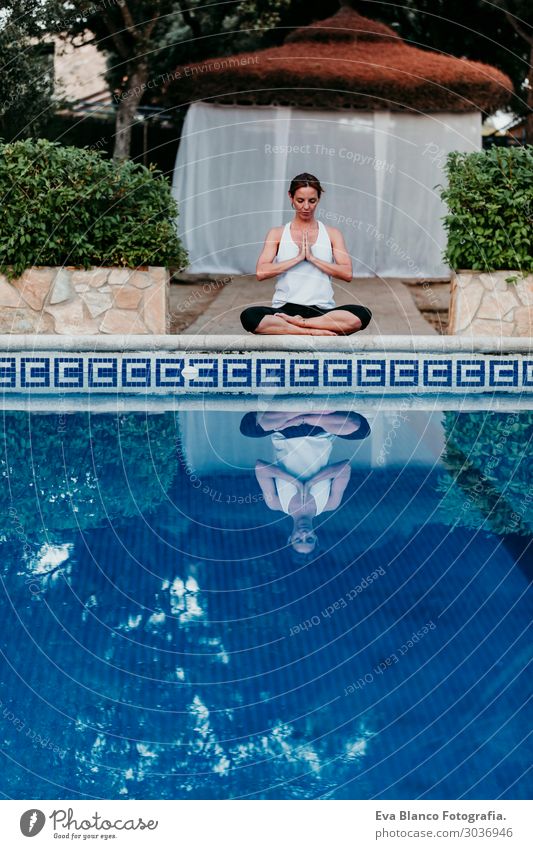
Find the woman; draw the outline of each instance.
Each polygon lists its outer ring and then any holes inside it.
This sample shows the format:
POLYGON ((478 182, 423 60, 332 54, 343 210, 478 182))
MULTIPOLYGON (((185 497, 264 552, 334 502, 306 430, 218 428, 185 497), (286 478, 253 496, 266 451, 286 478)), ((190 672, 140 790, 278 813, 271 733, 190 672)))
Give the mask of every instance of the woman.
POLYGON ((312 555, 317 543, 317 537, 313 525, 314 519, 321 514, 338 508, 352 472, 348 461, 329 464, 333 440, 337 437, 349 440, 365 439, 371 431, 367 421, 361 414, 346 412, 299 413, 283 412, 247 413, 241 421, 240 431, 246 436, 259 437, 270 435, 275 459, 274 463, 258 460, 255 468, 257 480, 261 488, 267 508, 283 512, 292 518, 293 526, 288 542, 295 554, 305 556, 312 555))
POLYGON ((365 328, 371 319, 371 311, 364 307, 353 305, 335 306, 331 276, 349 283, 352 278, 352 264, 341 233, 338 229, 327 226, 314 217, 323 189, 318 179, 311 174, 303 173, 292 179, 288 193, 295 214, 292 222, 269 230, 255 271, 259 281, 278 277, 271 307, 255 306, 245 309, 240 316, 243 327, 249 332, 265 334, 348 335, 365 328))

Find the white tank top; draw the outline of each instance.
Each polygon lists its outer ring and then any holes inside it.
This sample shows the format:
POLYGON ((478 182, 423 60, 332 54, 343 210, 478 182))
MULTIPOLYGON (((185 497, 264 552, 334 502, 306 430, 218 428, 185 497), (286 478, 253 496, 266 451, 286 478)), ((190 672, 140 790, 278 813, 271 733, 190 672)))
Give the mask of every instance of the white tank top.
MULTIPOLYGON (((285 471, 290 473, 304 482, 312 477, 327 465, 332 449, 333 435, 325 433, 314 436, 300 437, 287 439, 281 432, 275 432, 271 437, 274 450, 276 464, 285 471)), ((331 479, 315 482, 310 488, 310 494, 314 499, 316 507, 316 515, 322 513, 328 502, 331 491, 331 479)), ((279 478, 275 478, 275 485, 282 508, 285 513, 289 513, 289 505, 292 498, 297 492, 297 488, 292 482, 279 478)))
MULTIPOLYGON (((272 302, 272 306, 277 308, 288 302, 303 305, 313 305, 325 309, 334 308, 335 304, 330 276, 307 260, 303 260, 292 268, 278 276, 277 283, 272 302)), ((329 263, 333 262, 332 246, 326 227, 322 222, 318 221, 318 235, 317 240, 311 247, 312 254, 317 258, 329 263)), ((275 261, 280 262, 293 258, 299 254, 299 248, 292 238, 290 228, 290 221, 284 226, 275 261)))

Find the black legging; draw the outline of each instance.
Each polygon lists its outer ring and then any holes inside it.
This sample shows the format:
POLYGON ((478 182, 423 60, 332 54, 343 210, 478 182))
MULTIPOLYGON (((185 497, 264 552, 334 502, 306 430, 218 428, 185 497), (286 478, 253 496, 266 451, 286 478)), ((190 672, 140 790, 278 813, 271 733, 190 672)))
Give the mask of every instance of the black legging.
MULTIPOLYGON (((341 411, 348 421, 359 422, 359 428, 349 434, 335 434, 336 437, 347 440, 360 440, 366 438, 370 433, 370 426, 366 418, 360 414, 353 412, 349 412, 341 411)), ((240 423, 240 431, 244 436, 256 438, 264 437, 268 435, 272 435, 275 431, 265 431, 257 422, 257 417, 259 414, 255 412, 250 412, 245 414, 240 423)), ((315 425, 310 425, 305 423, 300 425, 284 428, 282 432, 283 436, 287 439, 305 436, 314 436, 327 432, 325 428, 315 425)))
POLYGON ((255 332, 260 322, 265 316, 283 312, 291 316, 299 315, 303 318, 311 318, 321 316, 337 310, 343 310, 351 312, 361 320, 362 325, 361 329, 365 329, 368 325, 371 319, 372 315, 371 311, 366 307, 357 305, 343 305, 329 309, 323 309, 316 306, 304 305, 300 305, 292 303, 287 303, 282 306, 277 308, 262 306, 252 306, 245 309, 240 315, 240 319, 244 329, 251 333, 255 332))

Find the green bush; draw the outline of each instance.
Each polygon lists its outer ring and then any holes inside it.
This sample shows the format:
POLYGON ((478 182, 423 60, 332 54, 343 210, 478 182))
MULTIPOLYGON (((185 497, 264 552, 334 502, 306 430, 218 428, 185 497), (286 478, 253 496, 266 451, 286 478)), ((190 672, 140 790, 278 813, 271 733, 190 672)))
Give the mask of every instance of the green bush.
POLYGON ((64 146, 40 138, 0 145, 0 196, 2 207, 0 222, 0 271, 12 279, 31 266, 122 266, 135 268, 142 265, 184 267, 188 258, 176 232, 177 205, 171 194, 170 187, 162 173, 129 161, 118 164, 106 158, 102 152, 64 146))
POLYGON ((533 146, 522 148, 502 148, 494 146, 488 151, 472 153, 453 152, 448 155, 446 166, 448 188, 441 190, 441 196, 448 206, 449 214, 443 219, 449 240, 443 258, 452 268, 491 271, 515 269, 524 273, 533 271, 533 146))

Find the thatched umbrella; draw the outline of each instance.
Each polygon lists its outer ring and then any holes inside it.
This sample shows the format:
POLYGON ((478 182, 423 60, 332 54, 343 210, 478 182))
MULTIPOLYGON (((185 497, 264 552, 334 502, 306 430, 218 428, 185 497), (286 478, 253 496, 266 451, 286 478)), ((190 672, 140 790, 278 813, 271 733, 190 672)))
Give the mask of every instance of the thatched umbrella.
POLYGON ((182 104, 200 99, 211 102, 256 105, 285 105, 299 107, 430 112, 453 112, 492 111, 507 104, 513 89, 510 79, 492 66, 409 45, 390 27, 362 16, 346 2, 341 2, 341 7, 332 17, 291 31, 282 46, 179 66, 164 90, 164 102, 182 104))

